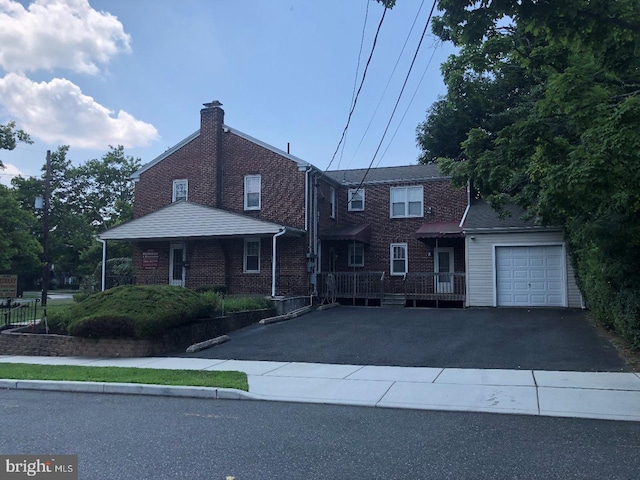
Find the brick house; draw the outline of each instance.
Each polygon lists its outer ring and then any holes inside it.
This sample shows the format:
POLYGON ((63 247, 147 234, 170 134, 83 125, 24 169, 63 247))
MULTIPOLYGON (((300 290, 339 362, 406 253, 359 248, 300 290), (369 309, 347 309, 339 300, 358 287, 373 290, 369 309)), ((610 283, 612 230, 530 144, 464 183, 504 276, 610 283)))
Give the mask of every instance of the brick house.
MULTIPOLYGON (((406 305, 472 305, 471 298, 486 303, 488 296, 473 296, 465 273, 469 267, 469 252, 477 250, 465 235, 465 221, 480 237, 478 208, 472 208, 466 189, 454 189, 434 164, 323 172, 309 163, 226 125, 220 102, 210 102, 201 111, 200 129, 138 170, 133 176, 135 183, 134 219, 100 234, 105 259, 108 241, 130 241, 134 246, 134 266, 137 283, 167 283, 193 288, 203 285, 225 285, 229 294, 255 294, 277 296, 317 295, 321 300, 336 298, 344 302, 373 305, 396 303, 406 305)), ((490 270, 481 278, 474 277, 473 289, 486 287, 490 270)), ((509 227, 496 233, 509 233, 509 227)))

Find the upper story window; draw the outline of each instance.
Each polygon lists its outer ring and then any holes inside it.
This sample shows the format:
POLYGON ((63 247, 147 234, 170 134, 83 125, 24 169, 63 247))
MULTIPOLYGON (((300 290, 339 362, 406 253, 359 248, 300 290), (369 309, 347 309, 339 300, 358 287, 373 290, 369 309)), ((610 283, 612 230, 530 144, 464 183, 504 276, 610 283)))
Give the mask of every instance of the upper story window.
POLYGON ((330 218, 336 218, 336 193, 335 188, 331 187, 330 188, 329 202, 330 206, 330 218))
POLYGON ((348 249, 348 266, 364 266, 364 244, 360 243, 350 243, 348 249))
POLYGON ((183 200, 187 201, 188 191, 188 179, 180 179, 178 180, 173 180, 173 185, 172 202, 183 200))
POLYGON ((348 211, 364 211, 365 192, 363 188, 359 189, 348 189, 348 211))
POLYGON ((391 218, 422 217, 423 215, 423 186, 413 186, 409 187, 392 187, 390 190, 390 214, 391 218))
POLYGON ((244 250, 244 267, 243 269, 244 273, 260 273, 260 238, 257 239, 245 239, 244 250))
POLYGON ((261 175, 248 175, 244 177, 244 210, 260 210, 261 206, 261 175))

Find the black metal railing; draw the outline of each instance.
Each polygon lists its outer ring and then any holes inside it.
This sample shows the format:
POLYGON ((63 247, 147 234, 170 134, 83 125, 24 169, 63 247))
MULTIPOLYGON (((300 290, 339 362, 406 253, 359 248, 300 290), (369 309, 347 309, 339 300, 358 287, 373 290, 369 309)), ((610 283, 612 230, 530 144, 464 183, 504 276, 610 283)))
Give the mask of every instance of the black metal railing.
POLYGON ((15 299, 9 298, 2 301, 0 301, 0 317, 4 326, 9 327, 13 325, 25 325, 36 322, 38 318, 38 309, 40 301, 39 299, 15 299))

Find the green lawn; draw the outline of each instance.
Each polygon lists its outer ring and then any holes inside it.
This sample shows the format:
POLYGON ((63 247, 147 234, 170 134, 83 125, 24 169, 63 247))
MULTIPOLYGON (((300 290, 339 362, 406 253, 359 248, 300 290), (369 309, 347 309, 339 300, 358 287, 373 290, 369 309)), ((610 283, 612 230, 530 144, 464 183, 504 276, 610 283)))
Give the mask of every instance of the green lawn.
POLYGON ((234 371, 223 371, 181 370, 111 367, 99 367, 55 365, 14 364, 0 363, 0 378, 5 379, 75 381, 110 382, 186 386, 197 386, 227 388, 231 388, 248 391, 248 383, 246 373, 234 371))

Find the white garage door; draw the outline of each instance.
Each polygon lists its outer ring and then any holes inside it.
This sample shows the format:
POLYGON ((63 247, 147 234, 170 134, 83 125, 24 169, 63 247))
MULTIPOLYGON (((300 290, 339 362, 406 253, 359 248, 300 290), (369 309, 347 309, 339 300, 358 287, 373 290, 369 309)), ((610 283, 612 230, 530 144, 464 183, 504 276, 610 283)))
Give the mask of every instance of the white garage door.
POLYGON ((553 245, 551 246, 526 246, 496 247, 496 266, 497 306, 564 306, 565 297, 563 275, 563 250, 561 245, 553 245))

